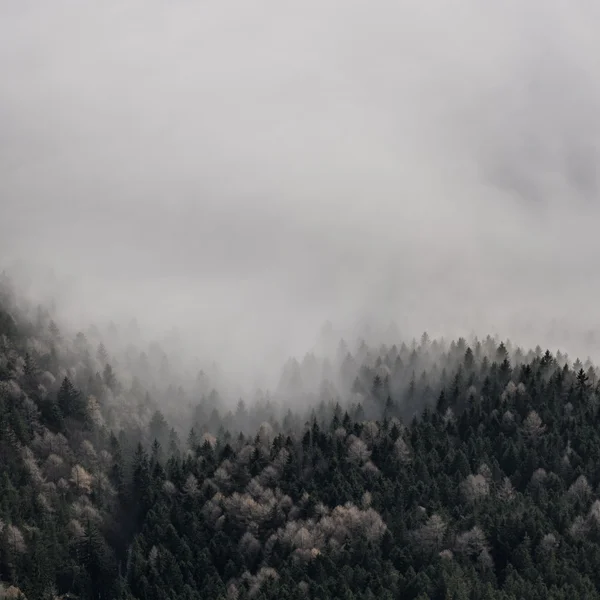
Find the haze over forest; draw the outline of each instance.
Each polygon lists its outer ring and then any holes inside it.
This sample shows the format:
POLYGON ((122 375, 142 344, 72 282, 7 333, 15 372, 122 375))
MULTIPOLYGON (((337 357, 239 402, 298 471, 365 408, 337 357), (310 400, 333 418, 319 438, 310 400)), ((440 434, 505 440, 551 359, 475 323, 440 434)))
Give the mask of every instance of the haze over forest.
POLYGON ((519 600, 600 600, 600 324, 595 257, 599 255, 600 5, 590 0, 412 1, 255 2, 0 0, 0 600, 519 600))
MULTIPOLYGON (((134 316, 149 334, 178 327, 188 352, 217 359, 245 377, 311 347, 323 323, 331 320, 336 331, 348 332, 367 322, 384 330, 394 321, 404 337, 496 333, 520 343, 566 349, 573 355, 598 357, 595 264, 598 249, 598 79, 595 75, 600 9, 594 2, 391 2, 258 2, 89 2, 4 0, 0 5, 0 70, 4 84, 0 100, 0 257, 23 277, 40 268, 53 268, 61 283, 51 290, 67 323, 126 322, 134 316)), ((38 297, 43 278, 32 275, 31 296, 38 297)))

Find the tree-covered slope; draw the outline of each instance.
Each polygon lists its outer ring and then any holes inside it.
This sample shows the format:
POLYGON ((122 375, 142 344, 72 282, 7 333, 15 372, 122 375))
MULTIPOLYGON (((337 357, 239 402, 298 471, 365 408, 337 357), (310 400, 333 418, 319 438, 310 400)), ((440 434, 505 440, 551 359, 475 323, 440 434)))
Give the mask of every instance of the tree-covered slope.
POLYGON ((177 388, 175 376, 165 366, 163 386, 155 369, 145 381, 140 350, 113 360, 110 350, 90 335, 62 333, 46 310, 22 308, 5 285, 0 302, 0 597, 168 599, 434 598, 439 599, 600 598, 600 399, 595 368, 538 349, 527 353, 491 338, 447 343, 424 336, 419 342, 371 348, 364 343, 352 351, 342 342, 336 357, 293 359, 285 366, 279 390, 230 403, 201 379, 177 388))

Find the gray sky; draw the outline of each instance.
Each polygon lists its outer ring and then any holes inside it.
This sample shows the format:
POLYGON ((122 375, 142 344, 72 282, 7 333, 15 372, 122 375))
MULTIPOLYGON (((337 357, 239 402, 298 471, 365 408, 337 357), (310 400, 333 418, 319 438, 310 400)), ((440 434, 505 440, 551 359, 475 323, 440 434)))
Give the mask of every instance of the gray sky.
POLYGON ((145 323, 188 326, 204 349, 249 365, 275 353, 305 348, 326 318, 343 326, 361 318, 397 322, 411 334, 426 329, 433 334, 496 332, 529 343, 564 344, 575 351, 597 351, 580 345, 580 331, 598 327, 596 257, 600 251, 598 189, 600 6, 594 1, 388 1, 137 1, 0 0, 0 252, 4 263, 20 258, 50 265, 76 280, 68 309, 73 316, 135 313, 145 323), (557 323, 576 333, 571 341, 556 333, 557 323))

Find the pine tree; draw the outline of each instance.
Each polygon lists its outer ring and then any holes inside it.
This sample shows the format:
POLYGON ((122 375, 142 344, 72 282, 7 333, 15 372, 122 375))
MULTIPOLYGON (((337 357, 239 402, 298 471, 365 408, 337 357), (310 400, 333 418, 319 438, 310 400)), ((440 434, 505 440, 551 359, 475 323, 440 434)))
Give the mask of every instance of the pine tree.
POLYGON ((64 418, 70 418, 78 420, 84 420, 87 414, 87 410, 86 403, 81 394, 73 385, 68 377, 65 377, 57 394, 57 404, 64 418))

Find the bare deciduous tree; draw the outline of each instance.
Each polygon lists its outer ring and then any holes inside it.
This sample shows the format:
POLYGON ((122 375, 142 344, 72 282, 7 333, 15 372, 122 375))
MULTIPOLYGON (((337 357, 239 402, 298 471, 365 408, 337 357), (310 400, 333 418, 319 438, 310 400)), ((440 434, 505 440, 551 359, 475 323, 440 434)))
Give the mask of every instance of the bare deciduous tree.
POLYGON ((394 444, 394 451, 397 458, 401 463, 405 464, 410 462, 411 453, 409 448, 407 444, 403 438, 399 437, 394 444))
POLYGON ((549 553, 553 551, 558 547, 559 543, 554 534, 549 533, 544 536, 540 542, 540 549, 545 553, 549 553))
POLYGON ((239 542, 238 546, 240 553, 251 560, 254 560, 259 554, 261 549, 261 545, 254 535, 247 531, 242 537, 239 542))
POLYGON ((569 488, 567 494, 571 499, 577 502, 584 503, 590 498, 592 493, 592 489, 585 475, 580 475, 576 480, 569 488))
POLYGON ((536 439, 543 434, 546 428, 542 421, 542 420, 538 413, 534 410, 531 410, 523 422, 523 432, 525 436, 531 439, 536 439))
POLYGON ((469 474, 465 480, 460 485, 461 492, 465 500, 470 503, 476 502, 486 497, 489 493, 489 483, 483 475, 479 474, 475 475, 469 474))
POLYGON ((350 442, 348 450, 348 458, 353 462, 361 465, 368 461, 371 455, 371 452, 368 448, 364 441, 354 436, 350 436, 349 441, 350 442))
POLYGON ((513 501, 516 496, 516 493, 512 484, 508 477, 504 477, 502 482, 498 489, 498 498, 505 502, 513 501))
POLYGON ((175 494, 177 490, 176 486, 170 481, 166 480, 163 485, 163 490, 167 495, 171 496, 175 494))
POLYGON ((198 482, 196 478, 193 474, 189 474, 184 484, 183 488, 183 492, 187 495, 191 497, 196 497, 199 493, 198 482))
POLYGON ((422 526, 413 533, 413 538, 421 550, 428 554, 440 551, 447 528, 447 524, 441 516, 437 514, 432 514, 422 526))
POLYGON ((93 477, 87 472, 83 466, 77 464, 72 467, 71 472, 71 482, 79 493, 88 494, 91 492, 93 477))
POLYGON ((26 548, 25 540, 23 534, 19 528, 14 525, 10 524, 6 526, 6 538, 8 546, 11 552, 17 554, 21 554, 25 552, 26 548))

